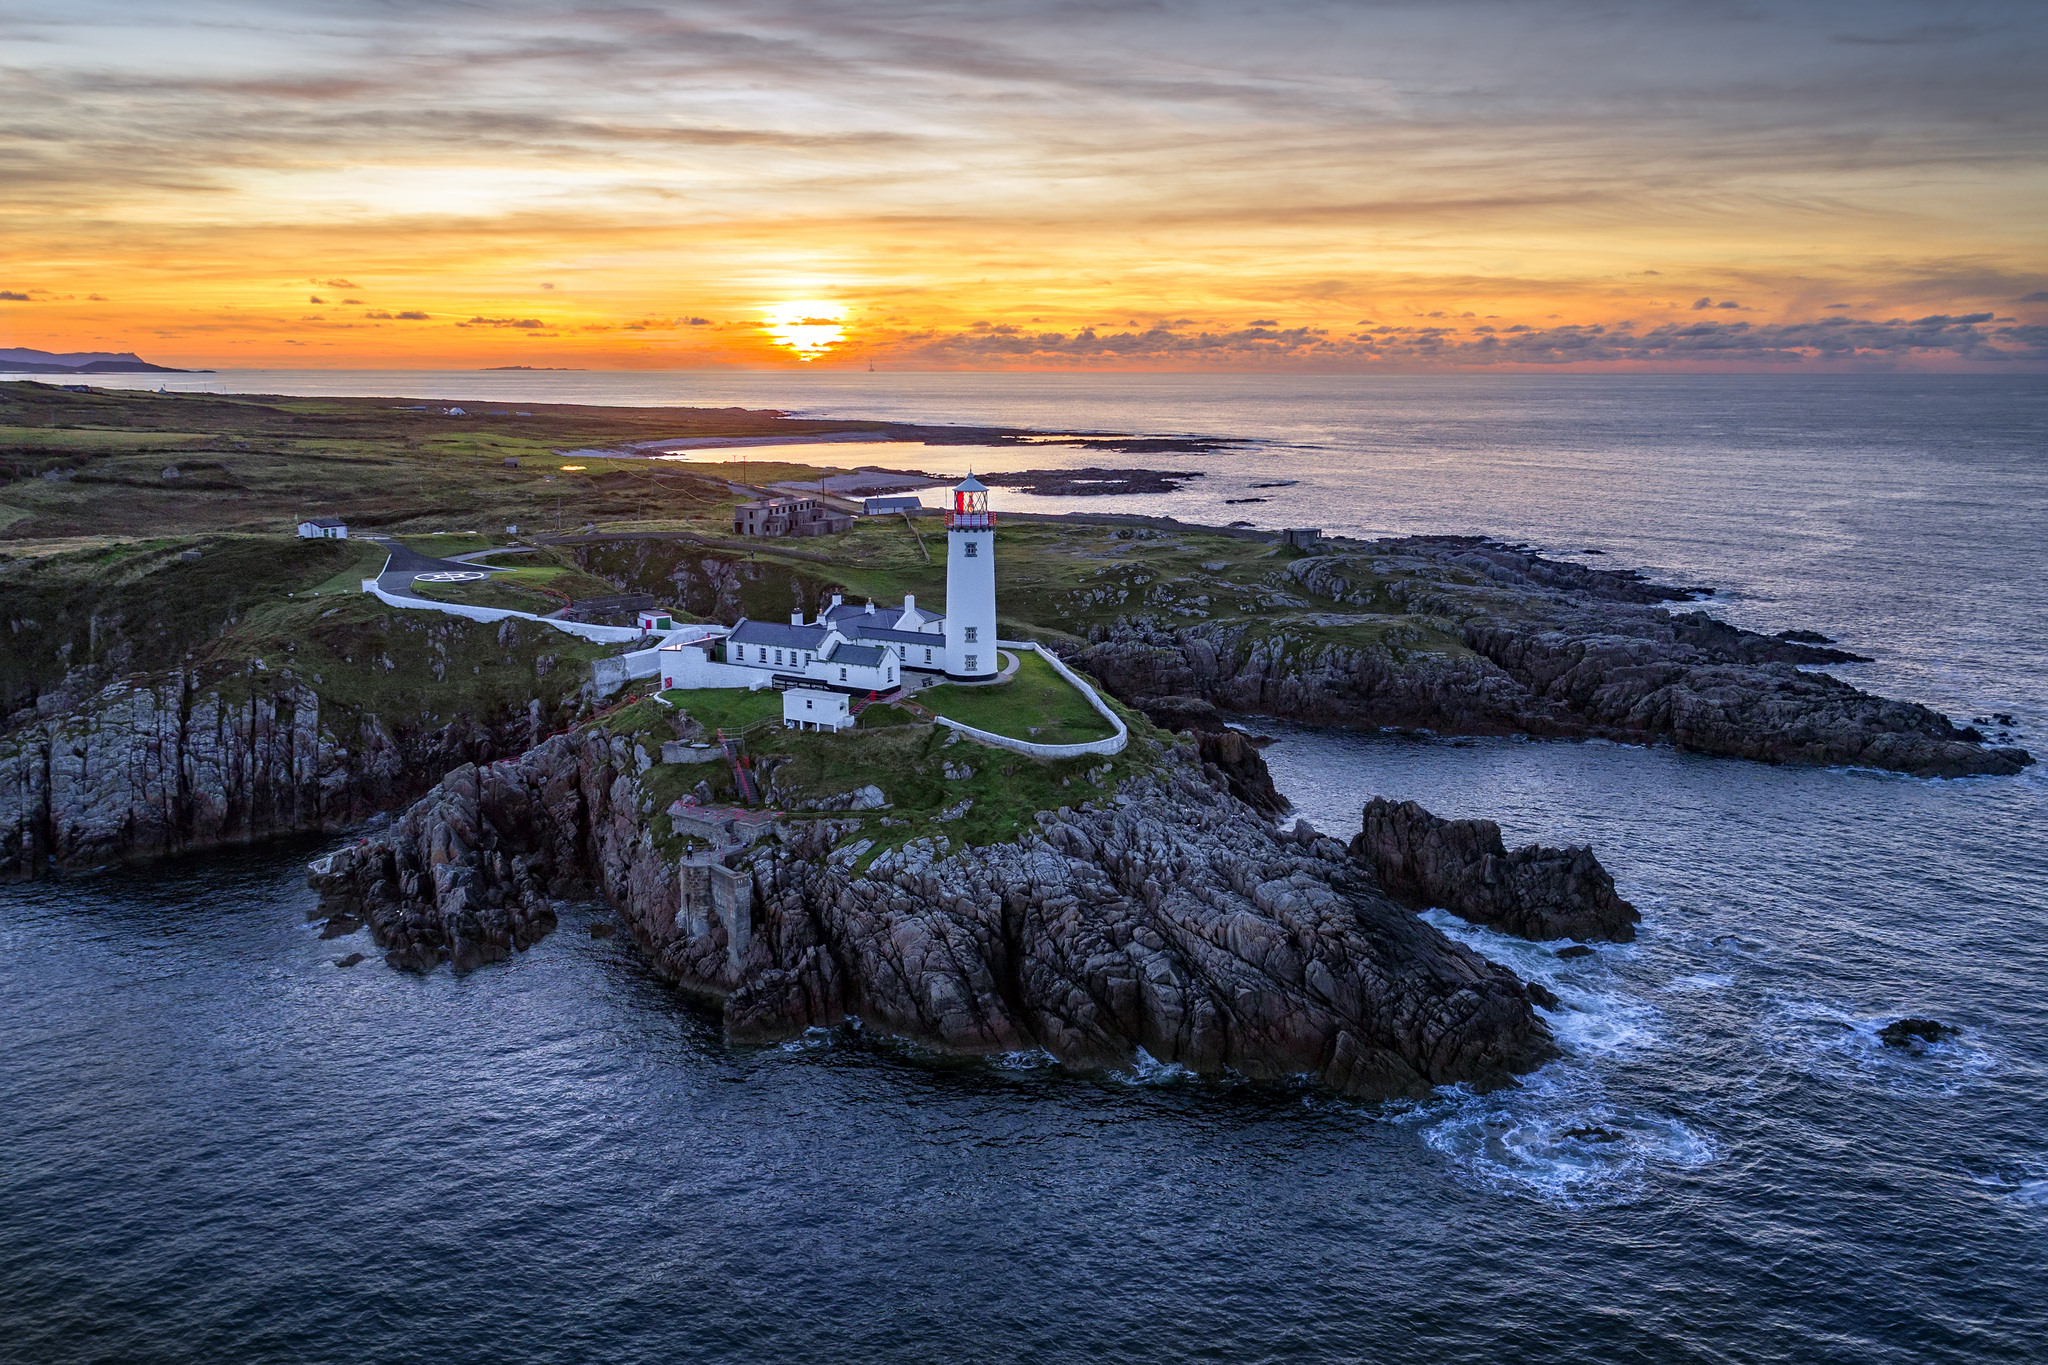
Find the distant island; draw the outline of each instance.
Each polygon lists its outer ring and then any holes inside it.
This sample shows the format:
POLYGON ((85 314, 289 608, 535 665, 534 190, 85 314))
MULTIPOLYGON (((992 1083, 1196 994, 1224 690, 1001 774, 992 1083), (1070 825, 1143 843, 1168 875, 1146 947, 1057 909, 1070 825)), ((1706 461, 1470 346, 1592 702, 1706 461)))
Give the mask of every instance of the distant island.
POLYGON ((513 371, 544 372, 583 372, 582 367, 542 367, 526 365, 503 365, 491 367, 482 367, 482 372, 513 371))
POLYGON ((55 353, 29 348, 0 348, 0 369, 7 372, 49 374, 170 373, 211 373, 206 370, 190 370, 163 366, 143 361, 132 352, 112 353, 97 352, 55 353))

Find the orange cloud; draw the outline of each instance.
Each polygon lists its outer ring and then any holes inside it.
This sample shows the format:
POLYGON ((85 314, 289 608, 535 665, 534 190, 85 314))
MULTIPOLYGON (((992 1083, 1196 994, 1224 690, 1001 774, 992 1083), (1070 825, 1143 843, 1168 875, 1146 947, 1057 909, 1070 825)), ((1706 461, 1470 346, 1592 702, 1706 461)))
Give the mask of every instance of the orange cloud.
POLYGON ((0 131, 8 268, 0 344, 137 350, 166 363, 382 365, 561 364, 628 367, 867 364, 1115 368, 1559 365, 2003 364, 2038 358, 2047 272, 2039 235, 2048 110, 2019 20, 1925 30, 1876 5, 1853 28, 1794 13, 1752 22, 1710 6, 1563 24, 1559 5, 1505 3, 1411 14, 1312 2, 1250 17, 1234 6, 1198 6, 1169 22, 1143 7, 992 4, 958 21, 886 2, 849 11, 765 0, 666 12, 505 7, 488 28, 450 21, 442 7, 336 9, 316 23, 249 2, 237 22, 200 32, 171 10, 153 18, 13 20, 19 115, 0 131))

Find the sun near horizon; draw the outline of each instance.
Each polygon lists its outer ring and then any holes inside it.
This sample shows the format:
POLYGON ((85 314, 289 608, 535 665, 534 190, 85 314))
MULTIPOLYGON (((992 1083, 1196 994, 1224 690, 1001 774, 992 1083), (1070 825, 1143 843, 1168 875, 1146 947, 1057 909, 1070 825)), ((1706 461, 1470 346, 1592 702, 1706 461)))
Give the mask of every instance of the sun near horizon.
POLYGON ((1205 370, 1541 368, 2038 367, 2048 358, 2048 115, 2041 29, 2019 5, 1817 4, 1774 12, 1649 5, 1592 13, 1560 0, 1451 7, 1301 3, 1278 7, 995 4, 958 12, 895 2, 842 11, 739 2, 580 12, 513 4, 475 12, 344 4, 314 10, 236 0, 198 12, 91 1, 6 17, 0 347, 135 351, 161 363, 231 367, 703 366, 1205 370))

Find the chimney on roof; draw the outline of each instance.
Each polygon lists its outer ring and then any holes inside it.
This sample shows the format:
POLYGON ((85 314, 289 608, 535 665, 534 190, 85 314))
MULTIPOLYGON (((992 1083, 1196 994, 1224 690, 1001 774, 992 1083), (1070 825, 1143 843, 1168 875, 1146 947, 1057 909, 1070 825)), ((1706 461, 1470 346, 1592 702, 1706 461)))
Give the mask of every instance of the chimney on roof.
POLYGON ((790 621, 792 626, 802 626, 804 623, 804 615, 801 608, 797 608, 792 610, 790 621))
POLYGON ((836 609, 842 605, 843 599, 843 595, 839 593, 834 593, 831 597, 831 607, 836 609))
POLYGON ((873 598, 868 598, 866 604, 866 610, 868 614, 874 614, 876 608, 873 598))
POLYGON ((904 598, 903 607, 905 613, 908 614, 916 612, 914 594, 906 593, 904 598))

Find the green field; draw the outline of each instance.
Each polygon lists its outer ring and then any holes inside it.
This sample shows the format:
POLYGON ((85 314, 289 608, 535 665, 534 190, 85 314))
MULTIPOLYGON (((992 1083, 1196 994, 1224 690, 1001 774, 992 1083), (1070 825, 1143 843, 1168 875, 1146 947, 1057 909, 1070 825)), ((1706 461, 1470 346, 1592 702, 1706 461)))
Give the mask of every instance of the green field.
POLYGON ((663 698, 694 719, 710 733, 718 729, 737 730, 761 720, 779 720, 782 714, 782 694, 772 689, 753 691, 742 689, 704 689, 700 690, 672 690, 662 694, 663 698))
POLYGON ((1115 730, 1091 707, 1086 698, 1034 651, 1017 651, 1019 670, 1009 682, 986 686, 940 685, 918 693, 917 700, 936 714, 994 734, 1038 743, 1055 744, 1081 743, 1109 737, 1115 730))

